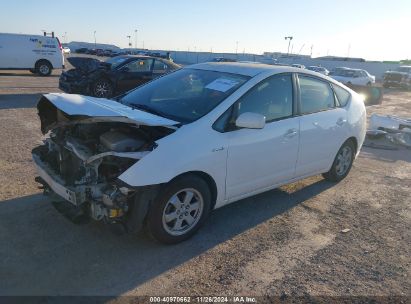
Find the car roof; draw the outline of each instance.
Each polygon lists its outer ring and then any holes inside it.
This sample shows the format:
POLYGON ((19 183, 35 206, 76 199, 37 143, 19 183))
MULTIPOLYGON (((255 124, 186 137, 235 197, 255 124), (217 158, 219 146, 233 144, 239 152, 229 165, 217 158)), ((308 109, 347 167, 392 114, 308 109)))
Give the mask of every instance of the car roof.
POLYGON ((214 71, 226 73, 236 74, 253 77, 264 72, 268 72, 272 71, 274 73, 292 72, 310 74, 318 76, 318 73, 313 72, 304 70, 304 72, 299 68, 287 66, 275 65, 271 65, 260 63, 253 63, 231 62, 209 62, 205 63, 200 63, 184 67, 189 68, 197 69, 214 71))

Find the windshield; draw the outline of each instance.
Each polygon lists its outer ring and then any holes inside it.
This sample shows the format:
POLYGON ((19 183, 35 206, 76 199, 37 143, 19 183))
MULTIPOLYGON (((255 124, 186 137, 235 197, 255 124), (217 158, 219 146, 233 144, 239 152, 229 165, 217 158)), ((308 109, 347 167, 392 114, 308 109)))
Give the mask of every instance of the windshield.
POLYGON ((130 92, 119 100, 123 104, 184 123, 189 123, 194 121, 207 114, 248 80, 250 77, 234 74, 212 71, 192 69, 182 69, 164 76, 146 84, 130 92))
POLYGON ((126 57, 113 57, 108 59, 104 62, 111 64, 111 66, 113 69, 117 67, 123 63, 129 58, 126 57))

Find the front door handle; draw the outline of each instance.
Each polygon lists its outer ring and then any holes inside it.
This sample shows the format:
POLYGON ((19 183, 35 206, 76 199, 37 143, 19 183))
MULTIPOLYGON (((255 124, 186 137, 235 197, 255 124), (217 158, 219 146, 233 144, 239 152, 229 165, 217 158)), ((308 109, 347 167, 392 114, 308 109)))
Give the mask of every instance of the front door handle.
POLYGON ((340 126, 344 125, 347 121, 347 120, 343 118, 339 118, 336 123, 336 124, 340 126))
POLYGON ((284 135, 284 137, 291 138, 297 135, 298 131, 299 130, 292 128, 294 129, 291 129, 287 130, 287 131, 284 135))

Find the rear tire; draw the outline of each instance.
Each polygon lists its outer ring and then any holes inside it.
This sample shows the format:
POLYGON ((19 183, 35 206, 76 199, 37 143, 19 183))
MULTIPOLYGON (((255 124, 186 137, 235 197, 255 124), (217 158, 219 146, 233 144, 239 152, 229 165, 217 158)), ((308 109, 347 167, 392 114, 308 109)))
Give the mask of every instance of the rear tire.
POLYGON ((167 244, 173 244, 181 242, 191 237, 201 226, 210 213, 211 205, 211 193, 207 183, 202 179, 195 175, 187 175, 173 180, 162 189, 150 208, 147 217, 147 226, 149 234, 158 241, 167 244))
POLYGON ((42 60, 43 61, 39 61, 36 65, 35 72, 41 76, 48 76, 51 74, 52 70, 52 66, 48 61, 42 60))
POLYGON ((355 147, 352 141, 348 139, 342 146, 339 150, 335 158, 331 168, 327 173, 322 174, 325 179, 334 182, 339 182, 347 176, 351 169, 354 160, 355 154, 355 147))

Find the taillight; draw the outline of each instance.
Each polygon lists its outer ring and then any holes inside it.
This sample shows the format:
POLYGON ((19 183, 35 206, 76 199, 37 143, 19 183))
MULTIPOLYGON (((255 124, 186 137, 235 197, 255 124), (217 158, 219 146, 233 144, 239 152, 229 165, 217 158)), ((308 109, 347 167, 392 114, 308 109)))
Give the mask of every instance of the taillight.
POLYGON ((59 48, 62 52, 63 48, 62 45, 57 37, 56 36, 56 38, 58 42, 59 48))

